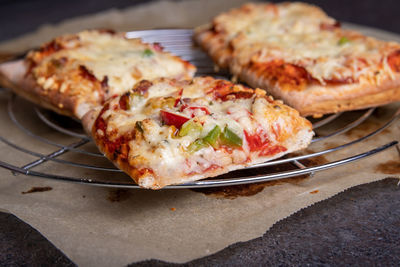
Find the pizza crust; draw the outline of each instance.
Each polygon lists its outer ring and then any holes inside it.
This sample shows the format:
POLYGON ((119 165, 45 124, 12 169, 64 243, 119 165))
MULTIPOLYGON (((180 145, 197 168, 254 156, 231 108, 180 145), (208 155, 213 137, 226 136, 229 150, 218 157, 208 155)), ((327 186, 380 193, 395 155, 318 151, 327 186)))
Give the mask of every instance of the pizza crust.
MULTIPOLYGON (((71 111, 75 109, 74 101, 70 98, 66 98, 62 95, 54 92, 43 97, 42 90, 31 75, 26 76, 27 68, 23 60, 18 60, 16 61, 8 62, 0 65, 0 83, 3 87, 12 89, 16 93, 26 99, 40 106, 51 110, 66 116, 75 117, 75 113, 71 111)), ((80 107, 79 109, 81 114, 87 112, 90 108, 80 107)))
POLYGON ((200 45, 202 49, 206 51, 217 65, 222 68, 228 68, 231 60, 232 55, 232 51, 227 45, 227 40, 225 40, 224 36, 221 36, 212 31, 212 24, 206 24, 195 29, 194 39, 196 43, 200 45))
POLYGON ((382 81, 379 86, 368 84, 358 84, 360 83, 337 85, 336 86, 328 85, 324 86, 320 85, 313 85, 301 90, 285 90, 276 85, 271 84, 269 80, 259 76, 249 69, 245 69, 239 72, 238 76, 240 80, 246 81, 251 87, 267 88, 267 91, 277 99, 282 99, 285 103, 299 111, 302 116, 313 116, 318 117, 325 114, 346 111, 362 109, 379 106, 398 101, 400 101, 400 74, 396 73, 393 78, 382 81))
POLYGON ((51 90, 45 91, 39 86, 37 84, 35 80, 31 74, 26 75, 27 71, 27 67, 23 59, 15 61, 0 64, 0 83, 3 87, 10 88, 16 93, 26 99, 40 106, 51 110, 63 115, 81 119, 84 114, 94 107, 88 103, 82 103, 78 104, 76 97, 69 97, 56 90, 51 90))

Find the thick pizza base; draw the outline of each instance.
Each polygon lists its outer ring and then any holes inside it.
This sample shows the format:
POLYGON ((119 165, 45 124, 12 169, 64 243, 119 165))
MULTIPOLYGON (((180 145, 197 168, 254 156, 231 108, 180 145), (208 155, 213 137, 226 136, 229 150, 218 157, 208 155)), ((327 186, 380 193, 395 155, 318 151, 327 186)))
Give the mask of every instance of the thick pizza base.
POLYGON ((37 85, 31 74, 26 76, 27 68, 23 60, 14 61, 0 64, 0 83, 3 87, 10 88, 16 93, 26 99, 40 106, 51 110, 63 115, 80 118, 82 116, 92 108, 92 105, 84 104, 79 105, 76 100, 76 98, 67 97, 57 90, 52 90, 45 94, 42 88, 37 85))
POLYGON ((287 104, 299 111, 302 116, 311 116, 318 117, 325 114, 334 113, 345 111, 356 110, 379 106, 398 101, 400 101, 400 74, 396 74, 394 79, 383 81, 379 86, 368 84, 346 84, 333 86, 311 85, 302 90, 285 90, 276 85, 271 84, 269 80, 261 78, 255 73, 250 70, 243 70, 239 75, 239 79, 246 81, 251 87, 268 88, 267 91, 276 98, 281 99, 287 104))
POLYGON ((208 24, 200 27, 196 29, 196 32, 194 36, 195 42, 201 46, 203 50, 207 51, 207 52, 215 63, 222 68, 228 68, 231 60, 232 55, 232 51, 227 44, 227 40, 222 36, 220 36, 214 32, 210 30, 212 27, 212 25, 208 24))

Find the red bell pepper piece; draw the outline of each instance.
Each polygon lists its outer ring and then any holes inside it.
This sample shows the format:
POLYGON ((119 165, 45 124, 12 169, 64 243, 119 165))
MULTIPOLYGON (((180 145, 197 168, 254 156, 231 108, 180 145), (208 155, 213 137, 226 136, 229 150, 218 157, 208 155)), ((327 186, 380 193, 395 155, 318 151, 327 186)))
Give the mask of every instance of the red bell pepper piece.
POLYGON ((190 119, 186 117, 173 113, 167 111, 161 110, 160 112, 163 122, 167 125, 174 125, 177 129, 181 128, 182 125, 190 119))

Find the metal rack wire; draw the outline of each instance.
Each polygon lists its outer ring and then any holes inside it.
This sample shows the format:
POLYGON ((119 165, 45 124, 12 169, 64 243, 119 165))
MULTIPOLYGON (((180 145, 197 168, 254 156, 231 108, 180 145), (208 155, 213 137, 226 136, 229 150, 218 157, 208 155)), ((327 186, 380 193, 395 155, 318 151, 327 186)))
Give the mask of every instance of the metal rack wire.
MULTIPOLYGON (((51 112, 34 107, 32 113, 40 120, 44 127, 49 127, 66 138, 74 138, 78 140, 65 145, 35 133, 21 121, 15 113, 17 96, 10 94, 7 109, 8 116, 13 123, 27 138, 31 138, 54 148, 49 154, 39 153, 17 144, 0 135, 0 141, 15 150, 37 158, 21 166, 17 166, 0 160, 0 166, 13 172, 36 177, 101 186, 127 188, 139 188, 127 175, 125 180, 117 181, 106 178, 113 174, 123 174, 120 170, 113 167, 85 163, 75 160, 62 159, 59 157, 67 153, 100 159, 104 156, 98 152, 93 152, 83 147, 92 141, 73 120, 68 118, 54 119, 51 112), (46 162, 51 162, 62 165, 75 167, 84 170, 100 171, 98 178, 85 178, 84 174, 79 177, 67 176, 31 170, 39 166, 46 162), (71 124, 75 123, 75 127, 66 127, 71 124), (65 120, 70 120, 66 125, 65 120)), ((180 185, 167 186, 166 188, 194 188, 224 186, 262 182, 298 176, 328 169, 351 163, 370 156, 395 146, 398 142, 394 140, 368 151, 338 160, 315 166, 305 166, 300 160, 308 159, 346 149, 378 134, 400 117, 400 109, 398 109, 382 126, 356 140, 331 148, 304 155, 289 157, 259 164, 246 168, 247 170, 291 163, 296 169, 256 175, 232 177, 215 178, 192 182, 180 185)), ((192 30, 156 30, 127 32, 127 38, 141 38, 148 42, 158 42, 167 50, 194 64, 198 69, 198 75, 210 75, 228 78, 228 74, 214 71, 213 63, 205 53, 193 46, 192 37, 192 30)), ((346 132, 356 127, 369 118, 374 111, 373 108, 364 111, 357 117, 340 128, 323 135, 315 137, 312 142, 322 142, 328 139, 346 132)), ((314 121, 313 125, 314 131, 338 120, 344 114, 338 113, 314 121)), ((9 92, 6 90, 2 90, 2 94, 9 92)))

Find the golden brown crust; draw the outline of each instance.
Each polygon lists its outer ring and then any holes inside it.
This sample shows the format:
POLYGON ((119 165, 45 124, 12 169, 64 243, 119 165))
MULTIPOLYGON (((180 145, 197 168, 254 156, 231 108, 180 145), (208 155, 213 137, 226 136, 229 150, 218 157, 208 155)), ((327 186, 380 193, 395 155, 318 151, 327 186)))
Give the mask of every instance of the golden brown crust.
POLYGON ((334 100, 328 100, 314 103, 310 105, 306 106, 301 109, 305 117, 311 115, 317 117, 321 115, 345 111, 356 110, 373 107, 375 107, 391 103, 395 101, 400 101, 400 86, 395 88, 391 89, 366 95, 356 98, 352 99, 334 100))
POLYGON ((209 54, 212 59, 219 67, 228 69, 232 54, 232 51, 226 43, 226 41, 223 36, 219 35, 212 30, 212 25, 208 24, 200 27, 196 29, 196 32, 194 36, 195 42, 201 46, 203 50, 204 50, 209 54))
POLYGON ((45 108, 52 110, 60 114, 73 117, 75 116, 73 111, 76 109, 76 103, 74 99, 68 98, 61 94, 57 91, 53 91, 48 94, 44 95, 42 90, 36 83, 34 78, 30 75, 26 76, 27 67, 26 66, 24 60, 18 60, 16 61, 8 62, 0 65, 0 83, 3 87, 10 88, 17 94, 34 103, 45 108))
POLYGON ((239 78, 246 81, 250 86, 264 88, 268 88, 268 92, 278 99, 282 99, 287 104, 298 110, 302 116, 318 116, 331 113, 375 107, 397 101, 400 101, 400 73, 396 74, 394 79, 388 79, 377 86, 373 84, 360 84, 356 83, 336 85, 315 85, 309 86, 303 90, 285 90, 276 85, 271 84, 269 80, 259 76, 254 72, 246 68, 240 75, 239 78))

